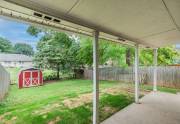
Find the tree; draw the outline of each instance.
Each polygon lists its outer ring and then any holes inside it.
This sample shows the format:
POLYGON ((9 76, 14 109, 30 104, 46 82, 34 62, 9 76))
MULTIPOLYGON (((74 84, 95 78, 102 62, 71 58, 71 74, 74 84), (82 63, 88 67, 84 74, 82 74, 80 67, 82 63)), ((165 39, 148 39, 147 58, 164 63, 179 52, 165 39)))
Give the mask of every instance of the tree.
MULTIPOLYGON (((126 51, 126 47, 121 45, 121 44, 116 43, 107 41, 100 41, 100 46, 101 44, 103 48, 107 48, 103 50, 105 51, 104 52, 102 56, 104 59, 103 58, 103 63, 101 64, 105 63, 110 60, 113 67, 114 66, 119 66, 123 67, 126 66, 126 57, 125 53, 126 51)), ((101 47, 100 48, 101 50, 101 47)))
MULTIPOLYGON (((125 66, 125 52, 126 48, 121 45, 119 45, 116 43, 109 42, 105 40, 101 40, 100 38, 99 43, 99 64, 103 65, 106 64, 107 61, 112 61, 112 65, 113 64, 117 66, 125 66)), ((92 66, 93 60, 93 56, 92 39, 90 38, 81 38, 80 45, 80 50, 78 52, 78 57, 83 64, 85 65, 92 66)))
POLYGON ((133 58, 134 50, 132 47, 126 47, 126 62, 127 66, 132 66, 133 62, 133 58))
POLYGON ((176 50, 174 46, 170 46, 170 47, 159 48, 158 51, 158 64, 161 65, 166 65, 173 64, 174 60, 176 57, 180 57, 180 54, 178 50, 177 49, 176 50))
POLYGON ((81 62, 77 59, 77 53, 80 48, 79 47, 79 42, 75 41, 75 40, 64 33, 57 32, 49 29, 42 28, 38 28, 33 26, 29 26, 27 30, 28 33, 33 36, 37 37, 40 33, 42 34, 37 46, 37 51, 35 54, 34 60, 36 65, 40 67, 47 68, 56 69, 57 71, 57 77, 59 80, 59 74, 61 68, 61 72, 65 70, 71 70, 79 66, 81 62))
POLYGON ((74 44, 76 44, 69 36, 64 33, 55 32, 51 32, 51 33, 44 35, 38 43, 37 48, 37 52, 35 55, 35 60, 34 58, 36 65, 37 65, 44 68, 49 68, 56 69, 57 73, 57 79, 59 79, 60 78, 59 74, 60 70, 70 69, 74 66, 76 62, 76 58, 74 56, 75 52, 76 54, 77 48, 74 44))
POLYGON ((32 46, 28 45, 30 44, 22 43, 17 43, 14 45, 14 49, 15 53, 20 54, 29 55, 27 56, 32 56, 34 53, 32 46))
POLYGON ((33 26, 29 26, 27 30, 27 34, 28 33, 33 36, 37 37, 39 33, 41 33, 43 30, 39 28, 33 26))
POLYGON ((89 38, 81 38, 80 41, 80 48, 77 55, 78 60, 82 62, 83 65, 92 65, 93 61, 92 55, 93 51, 92 44, 92 40, 89 38))
MULTIPOLYGON (((124 46, 117 43, 114 43, 104 40, 99 39, 99 64, 104 65, 109 61, 113 62, 112 63, 112 66, 129 66, 133 65, 134 61, 134 48, 124 46)), ((82 37, 80 39, 80 43, 77 43, 73 41, 71 47, 69 47, 69 49, 68 53, 65 53, 69 56, 67 57, 68 63, 66 60, 66 67, 68 67, 68 64, 71 63, 71 66, 75 67, 79 66, 80 67, 86 66, 84 65, 92 66, 93 60, 93 55, 92 38, 82 37)), ((159 64, 164 65, 171 64, 173 63, 173 59, 178 56, 178 54, 173 47, 168 47, 164 48, 159 48, 158 51, 158 60, 159 64)), ((152 49, 141 49, 140 56, 140 64, 143 65, 152 65, 153 63, 153 54, 152 49)), ((29 27, 29 28, 28 32, 32 32, 30 34, 37 37, 40 32, 43 32, 44 35, 41 40, 47 41, 52 39, 54 38, 48 35, 53 34, 54 31, 46 29, 38 29, 34 27, 29 27)))
MULTIPOLYGON (((173 64, 175 58, 179 56, 180 56, 179 52, 174 48, 176 47, 171 46, 170 47, 166 47, 160 48, 158 50, 158 65, 166 65, 173 64)), ((140 64, 143 65, 153 65, 153 55, 154 57, 153 50, 151 49, 142 49, 140 53, 140 64)))
POLYGON ((4 52, 11 53, 13 52, 13 47, 10 41, 4 38, 0 37, 0 52, 4 52))

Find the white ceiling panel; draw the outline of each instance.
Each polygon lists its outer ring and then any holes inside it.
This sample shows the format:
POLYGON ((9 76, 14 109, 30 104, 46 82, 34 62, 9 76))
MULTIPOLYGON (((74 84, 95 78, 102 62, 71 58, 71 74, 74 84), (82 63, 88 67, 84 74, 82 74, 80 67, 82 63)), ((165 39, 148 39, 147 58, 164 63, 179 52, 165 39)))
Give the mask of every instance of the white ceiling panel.
POLYGON ((77 2, 79 1, 77 0, 10 0, 8 1, 12 1, 12 2, 26 6, 30 8, 38 8, 42 10, 43 11, 49 11, 56 12, 67 13, 76 3, 77 2))
POLYGON ((165 2, 169 10, 172 15, 172 16, 180 29, 180 0, 165 0, 165 2))
POLYGON ((175 27, 169 18, 168 14, 165 9, 163 5, 161 0, 102 0, 81 0, 79 4, 70 12, 70 15, 76 17, 80 18, 88 22, 93 23, 102 27, 105 27, 116 32, 120 32, 133 37, 138 37, 138 38, 165 31, 175 28, 175 27))
POLYGON ((143 39, 143 41, 153 45, 155 44, 157 47, 172 45, 174 45, 180 43, 180 32, 177 30, 173 30, 169 31, 166 32, 162 33, 161 33, 157 35, 151 36, 143 39))

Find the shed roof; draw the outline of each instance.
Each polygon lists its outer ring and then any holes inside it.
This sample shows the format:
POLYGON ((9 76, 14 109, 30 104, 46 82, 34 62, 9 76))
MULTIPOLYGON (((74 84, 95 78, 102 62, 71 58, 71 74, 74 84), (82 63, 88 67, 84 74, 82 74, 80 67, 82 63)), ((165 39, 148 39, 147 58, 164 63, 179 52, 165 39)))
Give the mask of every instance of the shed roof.
POLYGON ((32 57, 27 56, 22 54, 12 54, 4 53, 0 53, 0 61, 9 61, 13 62, 18 61, 31 62, 32 62, 32 57))
MULTIPOLYGON (((92 34, 92 31, 97 30, 101 31, 100 36, 102 38, 118 41, 124 39, 129 43, 133 42, 142 44, 146 46, 157 47, 180 43, 180 0, 52 0, 15 0, 5 0, 11 2, 26 8, 26 12, 23 8, 17 10, 20 10, 27 14, 28 12, 27 8, 33 10, 33 11, 49 15, 53 18, 62 19, 61 23, 65 27, 60 27, 65 29, 67 25, 76 29, 67 29, 69 30, 73 30, 88 34, 92 34)), ((49 25, 49 23, 39 21, 44 25, 49 25)), ((5 4, 1 2, 0 7, 5 6, 5 4)), ((10 5, 11 9, 17 8, 10 5)), ((35 18, 29 16, 29 18, 33 18, 35 21, 35 18)), ((29 12, 29 14, 33 14, 29 12)), ((5 7, 8 8, 8 6, 5 7)))
POLYGON ((28 67, 26 68, 22 68, 21 71, 34 70, 40 70, 40 69, 32 67, 28 67))

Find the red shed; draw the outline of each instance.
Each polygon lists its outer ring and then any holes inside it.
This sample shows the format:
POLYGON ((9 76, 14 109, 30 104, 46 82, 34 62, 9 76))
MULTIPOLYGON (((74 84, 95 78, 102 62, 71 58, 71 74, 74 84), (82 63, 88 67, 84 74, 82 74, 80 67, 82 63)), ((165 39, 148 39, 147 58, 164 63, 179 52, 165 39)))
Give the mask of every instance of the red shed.
POLYGON ((27 69, 22 69, 19 74, 18 81, 19 88, 28 87, 43 85, 43 80, 42 71, 38 69, 34 68, 29 68, 27 69))

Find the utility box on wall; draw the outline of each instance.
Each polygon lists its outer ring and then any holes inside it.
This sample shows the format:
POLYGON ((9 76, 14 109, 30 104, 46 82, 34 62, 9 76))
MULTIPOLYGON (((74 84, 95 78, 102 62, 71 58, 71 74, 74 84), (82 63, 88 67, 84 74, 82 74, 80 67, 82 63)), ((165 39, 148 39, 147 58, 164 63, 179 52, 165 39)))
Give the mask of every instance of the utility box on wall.
POLYGON ((24 69, 20 71, 18 78, 18 84, 19 88, 23 88, 35 86, 43 85, 43 78, 42 71, 38 69, 34 68, 27 68, 29 69, 24 69))

